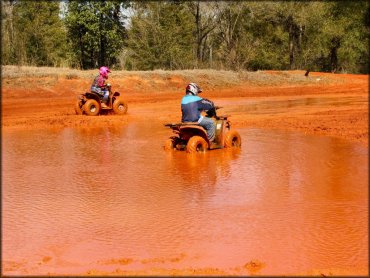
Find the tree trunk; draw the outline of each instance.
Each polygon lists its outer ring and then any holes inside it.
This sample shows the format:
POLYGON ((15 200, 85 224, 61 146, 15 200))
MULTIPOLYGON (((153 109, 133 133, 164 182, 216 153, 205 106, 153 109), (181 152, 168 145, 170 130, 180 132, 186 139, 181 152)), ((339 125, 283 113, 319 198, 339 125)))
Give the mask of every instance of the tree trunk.
POLYGON ((288 24, 289 42, 289 63, 291 71, 293 68, 294 70, 295 64, 295 58, 294 40, 294 31, 293 20, 291 16, 288 19, 288 24))
POLYGON ((85 69, 84 57, 83 56, 84 51, 83 47, 82 36, 81 27, 79 27, 78 37, 79 39, 79 45, 80 53, 79 62, 81 69, 85 69))
POLYGON ((105 64, 105 47, 104 43, 105 43, 103 32, 103 15, 104 14, 100 13, 99 22, 99 38, 100 42, 99 53, 99 66, 104 66, 105 64))
POLYGON ((338 57, 337 52, 340 46, 340 39, 338 38, 333 38, 332 41, 332 46, 330 50, 330 56, 331 72, 336 73, 338 69, 338 57))
POLYGON ((196 6, 196 12, 195 16, 196 26, 196 36, 197 36, 196 40, 197 44, 196 49, 197 49, 196 53, 197 57, 197 68, 199 65, 200 60, 201 62, 201 28, 200 23, 201 25, 200 5, 200 3, 201 2, 197 1, 196 6))

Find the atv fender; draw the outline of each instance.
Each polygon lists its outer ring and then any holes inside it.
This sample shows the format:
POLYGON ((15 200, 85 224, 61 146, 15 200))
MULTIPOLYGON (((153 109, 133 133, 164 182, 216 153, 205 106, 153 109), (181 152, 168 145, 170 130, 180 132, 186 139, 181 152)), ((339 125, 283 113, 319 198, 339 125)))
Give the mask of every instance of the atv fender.
POLYGON ((84 94, 87 99, 94 99, 99 103, 100 103, 100 99, 98 95, 95 93, 87 92, 84 94))
POLYGON ((114 92, 112 96, 112 97, 116 97, 120 96, 120 93, 118 92, 114 92))
POLYGON ((179 128, 181 139, 188 141, 191 137, 195 136, 199 136, 205 139, 208 144, 209 144, 209 142, 206 131, 204 128, 198 125, 184 125, 179 128))

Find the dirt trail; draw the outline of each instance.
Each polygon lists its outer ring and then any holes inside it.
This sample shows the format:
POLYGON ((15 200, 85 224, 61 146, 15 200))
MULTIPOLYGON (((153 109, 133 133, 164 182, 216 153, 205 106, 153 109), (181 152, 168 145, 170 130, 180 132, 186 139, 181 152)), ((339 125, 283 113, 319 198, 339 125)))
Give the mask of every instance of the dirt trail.
POLYGON ((113 89, 122 93, 130 104, 127 116, 108 115, 93 117, 75 115, 73 107, 78 94, 88 90, 95 72, 65 71, 63 75, 45 71, 41 74, 37 74, 31 69, 19 69, 5 67, 2 83, 2 130, 20 129, 105 126, 122 125, 134 120, 143 120, 178 121, 180 116, 179 105, 186 82, 197 81, 204 88, 203 97, 212 99, 216 103, 220 101, 237 100, 276 101, 280 102, 315 99, 361 97, 364 101, 355 104, 343 102, 339 105, 303 106, 297 109, 287 108, 280 113, 254 113, 241 105, 232 109, 226 106, 224 111, 232 113, 232 121, 235 126, 296 130, 306 133, 340 137, 349 140, 368 144, 368 75, 331 74, 327 73, 310 73, 309 79, 304 77, 304 71, 271 71, 233 75, 228 72, 207 71, 143 72, 116 72, 110 76, 113 89))

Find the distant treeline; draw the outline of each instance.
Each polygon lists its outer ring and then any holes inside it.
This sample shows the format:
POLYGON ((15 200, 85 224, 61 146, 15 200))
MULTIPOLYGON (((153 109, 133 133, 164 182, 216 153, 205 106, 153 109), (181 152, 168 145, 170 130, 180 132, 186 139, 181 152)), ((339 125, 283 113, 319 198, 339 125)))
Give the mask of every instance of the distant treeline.
POLYGON ((54 1, 2 0, 2 65, 20 65, 66 67, 89 69, 107 65, 113 68, 129 70, 148 70, 161 69, 165 70, 186 69, 263 70, 269 69, 282 70, 299 69, 317 71, 360 73, 369 73, 369 1, 171 1, 121 1, 117 0, 105 1, 54 1))

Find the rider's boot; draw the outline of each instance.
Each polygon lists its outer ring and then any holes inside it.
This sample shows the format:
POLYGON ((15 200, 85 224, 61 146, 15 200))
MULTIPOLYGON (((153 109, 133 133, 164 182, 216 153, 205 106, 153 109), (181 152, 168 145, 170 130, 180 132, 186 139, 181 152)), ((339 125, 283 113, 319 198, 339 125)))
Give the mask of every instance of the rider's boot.
POLYGON ((104 102, 102 100, 101 105, 101 107, 104 108, 108 108, 108 105, 104 102))
POLYGON ((107 92, 104 92, 104 95, 102 99, 101 104, 102 108, 108 108, 108 107, 109 91, 105 91, 107 92))

